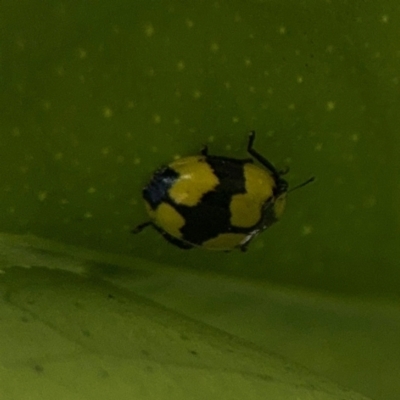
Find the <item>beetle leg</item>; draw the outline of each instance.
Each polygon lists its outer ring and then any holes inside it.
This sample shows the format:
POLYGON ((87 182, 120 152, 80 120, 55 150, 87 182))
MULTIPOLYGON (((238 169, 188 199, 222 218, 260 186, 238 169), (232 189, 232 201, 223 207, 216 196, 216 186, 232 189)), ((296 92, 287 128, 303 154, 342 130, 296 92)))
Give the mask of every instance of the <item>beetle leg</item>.
POLYGON ((131 231, 132 234, 136 234, 141 232, 144 229, 149 226, 153 225, 154 224, 150 221, 147 221, 138 225, 134 228, 131 231))
POLYGON ((247 252, 248 248, 248 242, 244 244, 239 247, 239 248, 241 251, 242 252, 247 252))
POLYGON ((178 247, 185 250, 192 249, 194 246, 181 240, 180 239, 175 237, 160 229, 156 226, 154 226, 157 231, 169 242, 178 247))
POLYGON ((207 145, 203 145, 203 146, 200 152, 202 154, 200 155, 207 156, 208 156, 208 147, 207 145))
POLYGON ((279 181, 280 175, 279 173, 271 162, 270 162, 253 148, 253 144, 255 139, 255 131, 251 131, 249 134, 249 137, 247 149, 248 153, 251 155, 264 166, 271 171, 276 181, 279 181))

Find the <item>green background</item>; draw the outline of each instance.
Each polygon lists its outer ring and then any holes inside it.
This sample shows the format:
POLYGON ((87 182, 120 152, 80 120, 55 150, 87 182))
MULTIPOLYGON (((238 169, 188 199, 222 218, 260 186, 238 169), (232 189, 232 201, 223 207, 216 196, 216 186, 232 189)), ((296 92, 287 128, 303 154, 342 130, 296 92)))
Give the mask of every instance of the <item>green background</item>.
POLYGON ((45 1, 7 1, 1 3, 0 24, 0 71, 1 231, 16 233, 26 233, 168 264, 284 283, 352 293, 398 295, 400 286, 399 257, 399 104, 400 18, 398 1, 195 1, 45 1), (315 174, 317 182, 290 195, 287 210, 281 222, 259 237, 246 254, 205 252, 201 250, 185 252, 171 246, 150 230, 134 237, 128 230, 147 219, 140 192, 154 169, 178 156, 196 153, 207 142, 211 153, 239 157, 244 157, 247 133, 251 128, 258 132, 256 149, 280 167, 290 166, 289 183, 294 185, 315 174))

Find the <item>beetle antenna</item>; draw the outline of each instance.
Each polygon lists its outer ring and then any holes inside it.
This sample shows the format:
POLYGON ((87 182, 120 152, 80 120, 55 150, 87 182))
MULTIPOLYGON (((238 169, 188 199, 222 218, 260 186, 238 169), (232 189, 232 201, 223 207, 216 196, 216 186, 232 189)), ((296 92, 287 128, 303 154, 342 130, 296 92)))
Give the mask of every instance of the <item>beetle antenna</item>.
POLYGON ((314 181, 315 179, 314 175, 313 177, 311 177, 304 182, 290 189, 288 192, 291 192, 305 186, 310 183, 314 181))

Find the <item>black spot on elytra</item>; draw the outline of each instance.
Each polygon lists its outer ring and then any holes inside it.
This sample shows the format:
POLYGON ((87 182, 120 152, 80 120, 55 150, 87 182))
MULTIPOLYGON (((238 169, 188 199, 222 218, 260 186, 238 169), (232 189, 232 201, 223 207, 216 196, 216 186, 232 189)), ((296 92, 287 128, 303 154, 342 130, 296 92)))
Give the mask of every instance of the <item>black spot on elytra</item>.
POLYGON ((237 231, 231 225, 230 203, 233 195, 246 192, 245 185, 244 170, 243 165, 250 160, 239 160, 215 156, 208 156, 207 161, 220 182, 213 190, 204 194, 199 203, 195 206, 191 207, 174 204, 175 209, 185 218, 185 224, 181 229, 183 236, 188 242, 200 245, 205 241, 215 237, 222 233, 237 231))

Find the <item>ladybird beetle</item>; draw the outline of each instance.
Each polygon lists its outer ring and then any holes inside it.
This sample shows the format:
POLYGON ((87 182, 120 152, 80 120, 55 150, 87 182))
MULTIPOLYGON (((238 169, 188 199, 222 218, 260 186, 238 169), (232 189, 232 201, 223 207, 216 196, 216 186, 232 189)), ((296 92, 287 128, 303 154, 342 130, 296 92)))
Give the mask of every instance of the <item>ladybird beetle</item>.
MULTIPOLYGON (((244 252, 253 238, 273 224, 280 218, 284 210, 288 189, 288 182, 281 177, 286 172, 280 172, 266 159, 253 148, 255 131, 249 133, 247 152, 265 168, 255 165, 252 158, 240 159, 209 155, 207 145, 203 148, 200 155, 181 158, 156 170, 147 186, 143 190, 143 196, 150 220, 137 226, 131 233, 138 233, 148 226, 152 226, 169 242, 183 249, 199 247, 211 250, 229 251, 238 248, 244 252)), ((299 186, 304 186, 315 178, 311 178, 299 186)))

